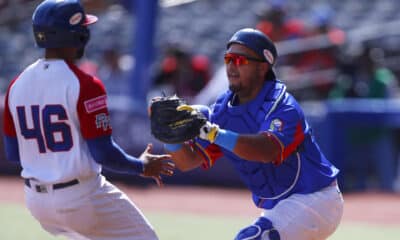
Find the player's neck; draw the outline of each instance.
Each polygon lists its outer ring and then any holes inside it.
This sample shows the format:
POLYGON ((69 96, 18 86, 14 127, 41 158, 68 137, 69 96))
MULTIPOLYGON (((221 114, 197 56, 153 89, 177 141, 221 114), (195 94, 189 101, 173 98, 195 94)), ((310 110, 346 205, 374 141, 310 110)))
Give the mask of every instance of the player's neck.
POLYGON ((45 55, 45 59, 59 59, 64 60, 70 62, 74 62, 76 58, 75 59, 75 54, 70 51, 67 49, 46 49, 45 55))

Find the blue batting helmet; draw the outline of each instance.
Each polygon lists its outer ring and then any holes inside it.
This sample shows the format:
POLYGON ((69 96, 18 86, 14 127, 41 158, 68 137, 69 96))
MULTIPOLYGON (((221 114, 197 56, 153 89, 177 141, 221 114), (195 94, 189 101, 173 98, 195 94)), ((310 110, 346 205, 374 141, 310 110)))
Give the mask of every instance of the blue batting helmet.
POLYGON ((258 56, 266 62, 268 62, 271 67, 267 74, 269 74, 267 77, 275 78, 275 75, 272 69, 272 66, 275 64, 277 56, 277 52, 276 48, 274 44, 265 34, 258 30, 250 28, 245 28, 236 32, 227 43, 227 49, 234 43, 243 45, 248 48, 255 52, 258 56))
POLYGON ((94 24, 97 20, 97 16, 86 14, 79 0, 45 0, 39 5, 38 5, 33 14, 32 21, 35 40, 38 47, 43 48, 53 48, 72 47, 81 48, 86 45, 90 37, 90 33, 87 25, 94 24))

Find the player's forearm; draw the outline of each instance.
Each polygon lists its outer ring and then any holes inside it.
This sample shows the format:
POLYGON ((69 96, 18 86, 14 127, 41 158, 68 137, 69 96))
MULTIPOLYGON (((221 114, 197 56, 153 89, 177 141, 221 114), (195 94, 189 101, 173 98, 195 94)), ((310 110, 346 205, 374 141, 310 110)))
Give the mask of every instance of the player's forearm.
POLYGON ((275 138, 275 137, 270 134, 266 133, 254 134, 240 134, 230 130, 222 129, 215 123, 208 122, 201 127, 199 137, 226 149, 227 150, 234 153, 241 158, 251 161, 262 162, 267 163, 276 161, 280 162, 280 157, 282 150, 280 145, 275 138))
POLYGON ((233 151, 236 155, 244 159, 252 161, 261 162, 267 163, 276 161, 280 156, 280 147, 276 145, 276 143, 271 139, 261 134, 254 134, 250 135, 239 135, 238 139, 233 151))
POLYGON ((93 139, 87 141, 88 143, 89 149, 95 161, 103 166, 108 169, 115 172, 132 174, 133 173, 139 174, 143 173, 143 163, 138 159, 124 152, 113 140, 111 136, 107 136, 99 138, 93 139))
POLYGON ((280 157, 281 150, 279 145, 272 136, 261 134, 250 134, 246 135, 237 133, 229 130, 221 129, 217 128, 217 132, 212 140, 213 143, 218 145, 234 153, 241 158, 251 161, 262 162, 267 163, 275 161, 280 157))
POLYGON ((198 167, 202 164, 202 160, 199 155, 195 152, 193 150, 188 144, 181 144, 179 148, 178 149, 178 145, 173 146, 167 144, 166 146, 166 150, 172 157, 172 159, 176 165, 179 170, 184 171, 189 171, 198 167))

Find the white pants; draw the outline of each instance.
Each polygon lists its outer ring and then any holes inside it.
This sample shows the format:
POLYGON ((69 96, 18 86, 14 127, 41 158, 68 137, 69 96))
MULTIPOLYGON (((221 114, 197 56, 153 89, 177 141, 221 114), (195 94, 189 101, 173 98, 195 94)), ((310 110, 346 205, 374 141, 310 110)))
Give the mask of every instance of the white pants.
MULTIPOLYGON (((55 235, 64 235, 71 239, 84 240, 90 239, 97 240, 154 240, 158 239, 152 227, 137 207, 130 201, 126 195, 100 175, 80 182, 79 184, 53 191, 50 186, 47 193, 38 193, 32 188, 25 186, 25 194, 27 206, 31 213, 40 223, 45 230, 55 235)), ((31 185, 35 186, 35 182, 31 181, 31 185)))
MULTIPOLYGON (((261 215, 269 219, 280 234, 282 240, 321 240, 326 239, 335 231, 339 224, 343 213, 343 198, 335 181, 333 184, 317 192, 310 194, 295 194, 286 199, 279 202, 274 208, 264 211, 261 215)), ((267 238, 262 240, 270 240, 267 238)))

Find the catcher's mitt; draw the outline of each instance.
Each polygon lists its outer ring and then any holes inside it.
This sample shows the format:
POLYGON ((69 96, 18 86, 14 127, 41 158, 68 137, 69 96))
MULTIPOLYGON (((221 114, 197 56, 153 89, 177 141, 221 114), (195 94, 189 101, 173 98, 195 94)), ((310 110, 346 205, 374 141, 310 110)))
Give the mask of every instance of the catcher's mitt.
POLYGON ((185 101, 175 96, 170 97, 162 97, 153 99, 150 108, 151 132, 154 137, 165 143, 182 143, 191 139, 199 135, 200 129, 207 121, 206 117, 199 111, 187 105, 185 101))

